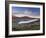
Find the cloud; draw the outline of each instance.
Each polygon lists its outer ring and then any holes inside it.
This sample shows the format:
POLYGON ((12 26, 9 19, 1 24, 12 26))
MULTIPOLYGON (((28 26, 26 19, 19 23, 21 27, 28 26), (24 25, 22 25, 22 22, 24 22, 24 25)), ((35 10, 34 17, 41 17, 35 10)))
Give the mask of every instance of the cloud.
POLYGON ((24 11, 13 11, 13 15, 20 16, 18 17, 25 16, 41 16, 36 12, 34 12, 26 10, 24 11))

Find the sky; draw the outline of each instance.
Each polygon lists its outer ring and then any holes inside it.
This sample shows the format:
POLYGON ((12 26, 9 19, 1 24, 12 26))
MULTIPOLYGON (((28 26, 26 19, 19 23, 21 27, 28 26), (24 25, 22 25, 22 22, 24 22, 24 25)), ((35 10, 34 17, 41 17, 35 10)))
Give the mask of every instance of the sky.
POLYGON ((14 15, 14 13, 17 14, 24 14, 29 15, 40 16, 40 8, 37 8, 33 7, 35 8, 31 7, 12 7, 12 11, 14 15))

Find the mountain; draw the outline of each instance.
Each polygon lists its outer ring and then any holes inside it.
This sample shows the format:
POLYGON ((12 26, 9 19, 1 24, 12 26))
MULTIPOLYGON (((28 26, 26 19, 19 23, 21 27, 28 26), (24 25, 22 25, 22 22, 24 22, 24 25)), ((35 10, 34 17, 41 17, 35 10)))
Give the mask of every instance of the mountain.
POLYGON ((35 18, 24 16, 25 17, 20 17, 12 16, 13 21, 17 23, 21 23, 19 24, 24 23, 36 22, 37 20, 37 22, 40 21, 40 18, 35 18))
POLYGON ((24 16, 25 17, 20 17, 12 16, 13 19, 19 18, 22 19, 20 18, 29 19, 34 19, 32 17, 24 16))
POLYGON ((39 30, 40 29, 40 18, 32 18, 32 17, 24 16, 24 17, 17 17, 17 16, 12 16, 12 27, 14 28, 12 29, 13 31, 17 31, 17 30, 32 30, 33 29, 33 30, 39 30), (32 20, 37 19, 36 21, 31 22, 32 20), (21 22, 21 23, 20 22, 21 22), (25 23, 24 23, 25 22, 25 23), (20 23, 20 24, 19 24, 20 23))

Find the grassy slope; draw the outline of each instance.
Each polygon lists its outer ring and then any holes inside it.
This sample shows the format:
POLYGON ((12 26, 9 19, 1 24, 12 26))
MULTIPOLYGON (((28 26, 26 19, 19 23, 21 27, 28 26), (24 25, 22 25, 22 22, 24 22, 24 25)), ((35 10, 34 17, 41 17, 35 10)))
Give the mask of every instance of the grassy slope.
POLYGON ((16 25, 16 27, 12 29, 14 30, 12 31, 16 30, 14 31, 25 30, 39 30, 40 29, 40 25, 16 25))

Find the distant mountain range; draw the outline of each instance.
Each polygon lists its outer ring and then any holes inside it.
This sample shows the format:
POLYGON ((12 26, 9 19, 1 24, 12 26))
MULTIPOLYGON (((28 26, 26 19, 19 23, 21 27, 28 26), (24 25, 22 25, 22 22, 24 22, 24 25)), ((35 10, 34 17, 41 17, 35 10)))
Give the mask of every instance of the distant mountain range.
POLYGON ((11 16, 18 17, 22 17, 20 18, 24 17, 33 18, 40 18, 40 16, 31 15, 19 14, 14 14, 11 16))
MULTIPOLYGON (((32 17, 24 16, 24 17, 16 17, 16 16, 12 16, 13 19, 20 18, 21 19, 21 18, 24 18, 24 19, 33 19, 32 17)), ((35 19, 35 18, 34 19, 35 19)))
POLYGON ((13 19, 19 18, 22 19, 20 18, 29 19, 40 19, 36 17, 37 18, 33 17, 35 18, 31 17, 25 16, 22 17, 12 16, 13 19))

